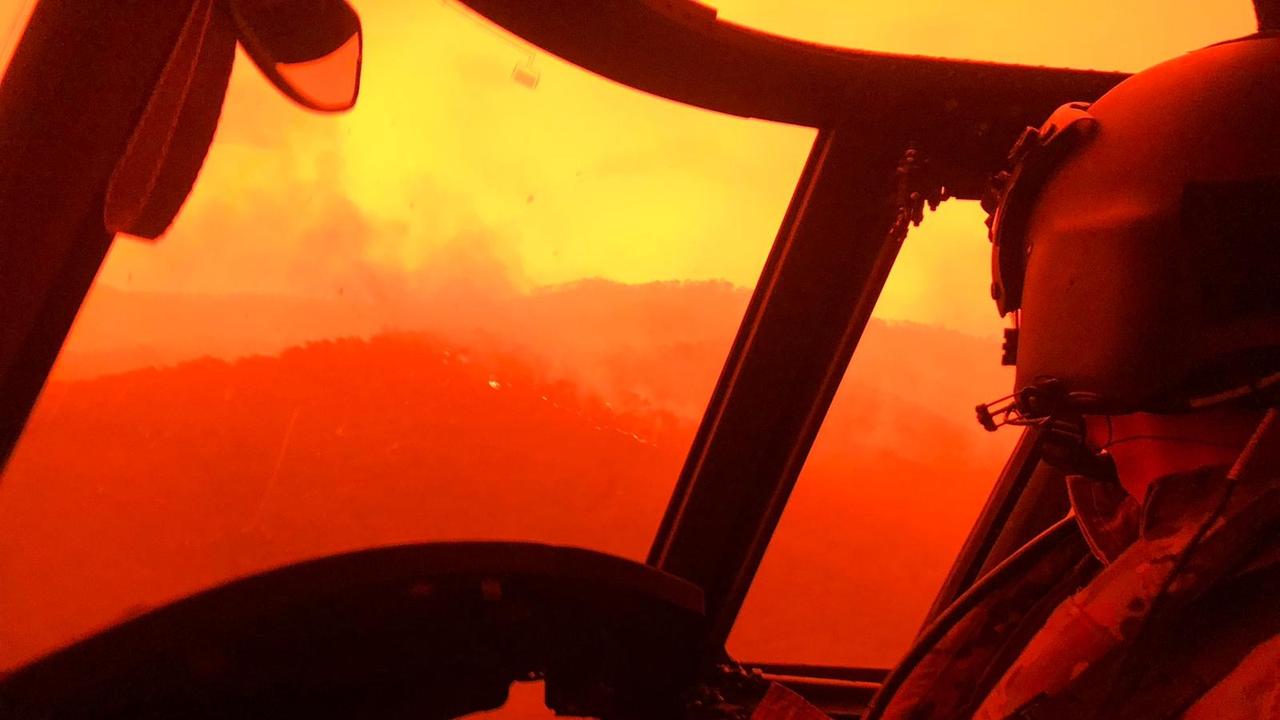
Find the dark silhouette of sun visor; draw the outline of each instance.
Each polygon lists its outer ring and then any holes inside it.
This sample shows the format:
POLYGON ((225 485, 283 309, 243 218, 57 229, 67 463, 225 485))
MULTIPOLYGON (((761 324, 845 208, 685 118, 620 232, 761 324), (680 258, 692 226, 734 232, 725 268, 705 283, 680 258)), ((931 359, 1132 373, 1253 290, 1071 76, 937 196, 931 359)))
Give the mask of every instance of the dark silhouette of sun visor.
POLYGON ((341 112, 353 107, 358 96, 362 53, 362 32, 358 15, 345 0, 230 0, 229 5, 242 45, 263 74, 284 94, 304 107, 321 112, 341 112))
POLYGON ((305 108, 321 112, 340 112, 353 107, 358 95, 363 38, 357 14, 344 0, 195 0, 142 116, 109 180, 104 206, 104 220, 107 230, 155 240, 170 226, 192 189, 213 138, 228 85, 237 39, 266 78, 283 94, 305 108))

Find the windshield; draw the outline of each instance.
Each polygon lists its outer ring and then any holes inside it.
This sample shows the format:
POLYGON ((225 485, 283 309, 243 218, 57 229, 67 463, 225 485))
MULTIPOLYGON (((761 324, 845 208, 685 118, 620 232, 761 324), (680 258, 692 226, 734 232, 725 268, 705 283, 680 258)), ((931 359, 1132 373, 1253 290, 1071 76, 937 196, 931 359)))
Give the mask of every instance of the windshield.
POLYGON ((489 538, 567 543, 643 560, 815 134, 812 130, 724 116, 640 94, 531 49, 453 4, 406 2, 362 6, 366 37, 365 80, 357 110, 338 118, 305 114, 282 99, 240 58, 214 146, 193 195, 172 230, 156 244, 118 238, 91 291, 0 488, 0 667, 14 664, 118 618, 235 577, 309 557, 387 543, 489 538))
POLYGON ((34 7, 35 0, 6 0, 0 4, 0 68, 7 67, 17 43, 34 7))
MULTIPOLYGON (((473 538, 503 538, 574 544, 643 559, 813 139, 814 131, 709 113, 637 93, 531 49, 452 3, 388 0, 359 4, 366 33, 365 77, 357 110, 335 118, 304 114, 283 100, 239 57, 217 138, 193 195, 172 230, 156 244, 120 237, 111 251, 0 485, 0 668, 13 666, 142 610, 235 577, 305 558, 387 543, 473 538)), ((998 321, 987 297, 988 247, 976 206, 952 203, 910 235, 750 597, 730 649, 747 659, 888 665, 905 648, 1013 440, 987 437, 970 421, 971 405, 1004 392, 1009 375, 998 367, 998 321)), ((721 17, 826 42, 898 51, 1131 69, 1248 27, 1227 11, 1118 56, 1110 39, 1005 42, 987 37, 986 9, 959 33, 955 18, 924 14, 924 4, 779 3, 724 0, 721 17)), ((1157 11, 1150 2, 1107 27, 1127 28, 1157 11)))
POLYGON ((728 644, 735 657, 759 661, 890 667, 908 647, 1017 439, 1017 432, 987 433, 973 418, 974 404, 1006 394, 1013 381, 1012 369, 999 365, 1002 323, 988 294, 989 247, 982 240, 984 214, 977 203, 948 201, 907 237, 798 481, 728 644))

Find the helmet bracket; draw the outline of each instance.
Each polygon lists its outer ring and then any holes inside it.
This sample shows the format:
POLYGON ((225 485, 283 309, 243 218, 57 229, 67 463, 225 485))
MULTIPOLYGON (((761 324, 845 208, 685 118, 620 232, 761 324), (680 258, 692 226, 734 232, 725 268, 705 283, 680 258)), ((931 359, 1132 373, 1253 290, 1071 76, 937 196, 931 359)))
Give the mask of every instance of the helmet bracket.
POLYGON ((1027 225, 1038 194, 1063 159, 1076 147, 1096 130, 1097 122, 1089 112, 1087 103, 1070 103, 1057 109, 1040 128, 1027 128, 1012 149, 1008 159, 1011 169, 997 174, 987 195, 983 200, 983 206, 988 212, 989 237, 993 244, 993 272, 992 295, 1002 316, 1020 309, 1028 245, 1026 239, 1027 225))

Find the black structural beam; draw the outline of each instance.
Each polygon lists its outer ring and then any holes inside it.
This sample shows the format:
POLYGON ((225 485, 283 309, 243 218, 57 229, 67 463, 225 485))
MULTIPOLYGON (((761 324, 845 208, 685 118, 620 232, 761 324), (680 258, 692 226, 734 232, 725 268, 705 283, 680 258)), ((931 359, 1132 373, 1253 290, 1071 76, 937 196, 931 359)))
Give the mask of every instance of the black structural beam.
POLYGON ((897 218, 895 173, 907 142, 866 144, 867 130, 858 122, 820 131, 695 439, 652 548, 648 562, 704 588, 709 621, 707 650, 717 654, 726 638, 901 243, 901 235, 891 232, 897 218))
POLYGON ((0 471, 15 445, 69 329, 109 247, 112 237, 103 224, 103 198, 109 177, 134 130, 191 7, 191 1, 155 0, 101 3, 78 0, 40 0, 0 85, 0 306, 3 310, 0 344, 0 471))
MULTIPOLYGON (((776 35, 720 20, 714 8, 692 0, 460 0, 482 16, 544 50, 616 82, 678 102, 734 115, 824 128, 857 114, 870 117, 889 105, 898 109, 898 122, 917 126, 913 139, 932 148, 934 162, 952 196, 976 200, 986 190, 990 174, 1001 167, 1013 142, 1028 125, 1038 126, 1053 109, 1068 101, 1092 101, 1127 76, 1122 73, 1041 67, 883 53, 822 45, 776 35)), ((868 144, 883 141, 895 124, 878 127, 865 123, 868 144)))

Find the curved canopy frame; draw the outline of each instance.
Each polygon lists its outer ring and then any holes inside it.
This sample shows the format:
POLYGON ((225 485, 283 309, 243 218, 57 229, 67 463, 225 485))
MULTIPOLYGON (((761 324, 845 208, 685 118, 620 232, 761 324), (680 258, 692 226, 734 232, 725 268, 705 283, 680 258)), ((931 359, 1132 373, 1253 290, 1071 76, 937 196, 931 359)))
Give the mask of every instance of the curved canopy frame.
MULTIPOLYGON (((942 179, 954 198, 979 199, 989 174, 1000 167, 1011 144, 1026 126, 1038 126, 1051 111, 1065 102, 1094 99, 1128 76, 1123 73, 1025 66, 880 53, 822 45, 771 34, 718 19, 714 9, 691 0, 459 0, 480 15, 542 49, 604 77, 663 98, 722 113, 826 129, 854 118, 891 115, 936 161, 949 160, 949 171, 942 179)), ((868 144, 879 139, 869 134, 868 144)))

